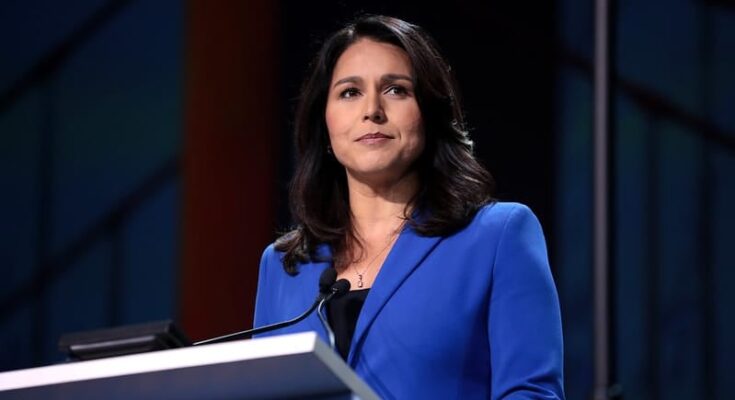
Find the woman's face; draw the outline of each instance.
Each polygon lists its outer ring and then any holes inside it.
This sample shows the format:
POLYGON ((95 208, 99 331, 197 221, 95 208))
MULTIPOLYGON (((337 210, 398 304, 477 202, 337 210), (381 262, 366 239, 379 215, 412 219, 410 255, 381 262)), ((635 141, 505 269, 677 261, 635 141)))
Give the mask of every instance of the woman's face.
POLYGON ((367 39, 361 39, 345 50, 336 62, 329 89, 325 116, 330 140, 334 155, 352 177, 362 180, 379 181, 398 179, 405 175, 424 148, 424 134, 421 113, 415 96, 411 63, 406 51, 396 46, 367 39))

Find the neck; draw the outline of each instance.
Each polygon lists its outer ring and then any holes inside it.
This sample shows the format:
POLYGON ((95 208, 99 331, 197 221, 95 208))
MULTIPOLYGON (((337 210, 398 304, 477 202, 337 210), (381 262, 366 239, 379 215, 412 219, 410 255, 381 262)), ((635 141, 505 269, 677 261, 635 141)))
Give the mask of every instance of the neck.
POLYGON ((347 178, 350 206, 355 232, 358 238, 370 240, 374 236, 382 237, 399 226, 407 216, 406 212, 410 212, 410 203, 417 191, 419 185, 417 173, 413 172, 391 181, 385 181, 377 183, 358 180, 348 173, 347 178))

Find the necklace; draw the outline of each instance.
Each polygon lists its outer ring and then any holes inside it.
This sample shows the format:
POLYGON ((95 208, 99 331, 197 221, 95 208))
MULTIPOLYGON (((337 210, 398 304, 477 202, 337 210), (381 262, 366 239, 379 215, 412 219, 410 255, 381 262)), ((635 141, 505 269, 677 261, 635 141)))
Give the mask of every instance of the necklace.
POLYGON ((404 220, 389 237, 389 238, 385 246, 372 258, 368 264, 361 273, 355 266, 355 261, 351 264, 354 272, 357 276, 357 288, 363 288, 364 284, 363 279, 364 275, 370 270, 374 263, 380 256, 384 252, 393 244, 399 233, 404 225, 406 221, 404 220))

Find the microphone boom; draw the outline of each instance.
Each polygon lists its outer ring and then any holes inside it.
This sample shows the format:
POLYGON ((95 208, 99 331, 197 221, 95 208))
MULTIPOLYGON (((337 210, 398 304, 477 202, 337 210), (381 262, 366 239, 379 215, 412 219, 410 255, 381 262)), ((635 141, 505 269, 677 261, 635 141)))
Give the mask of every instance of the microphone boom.
MULTIPOLYGON (((320 275, 319 285, 320 291, 317 297, 310 307, 305 312, 294 318, 289 320, 260 327, 237 332, 200 341, 196 342, 191 345, 195 346, 223 342, 244 338, 249 338, 255 335, 286 327, 297 323, 305 319, 316 309, 324 305, 335 296, 338 297, 349 291, 350 285, 349 281, 342 279, 336 282, 337 273, 334 268, 328 268, 320 275)), ((321 313, 322 312, 318 312, 320 319, 330 337, 330 343, 333 349, 334 336, 331 329, 321 313)))

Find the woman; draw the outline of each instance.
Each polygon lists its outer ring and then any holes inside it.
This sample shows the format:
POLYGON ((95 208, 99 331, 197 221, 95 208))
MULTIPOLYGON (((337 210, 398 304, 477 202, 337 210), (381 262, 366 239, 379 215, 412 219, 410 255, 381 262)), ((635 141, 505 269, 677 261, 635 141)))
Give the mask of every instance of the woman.
MULTIPOLYGON (((254 326, 259 326, 290 319, 308 307, 313 300, 321 272, 334 266, 340 279, 350 280, 352 291, 329 306, 329 318, 336 331, 338 349, 351 367, 383 398, 562 398, 562 336, 558 300, 548 264, 544 239, 537 219, 525 205, 491 201, 491 177, 474 158, 450 70, 430 37, 418 27, 394 18, 366 15, 331 36, 319 51, 302 91, 295 127, 299 158, 291 190, 292 211, 299 225, 266 249, 261 262, 254 326)), ((327 337, 315 315, 275 334, 314 330, 327 337)))

